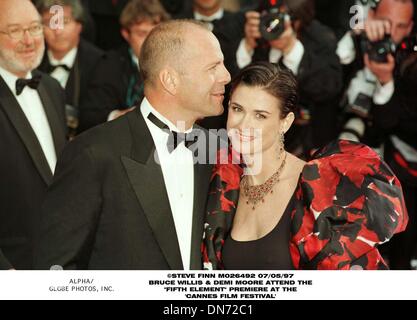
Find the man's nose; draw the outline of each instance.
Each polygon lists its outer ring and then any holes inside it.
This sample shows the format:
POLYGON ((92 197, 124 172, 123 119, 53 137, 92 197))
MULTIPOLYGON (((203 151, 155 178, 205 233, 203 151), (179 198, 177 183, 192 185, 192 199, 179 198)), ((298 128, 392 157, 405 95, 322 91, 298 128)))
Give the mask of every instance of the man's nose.
POLYGON ((230 74, 224 65, 223 63, 222 69, 221 82, 225 84, 228 84, 231 80, 231 76, 230 74))
POLYGON ((23 36, 22 41, 25 45, 29 45, 33 44, 34 40, 34 37, 30 34, 29 30, 24 30, 24 32, 23 36))

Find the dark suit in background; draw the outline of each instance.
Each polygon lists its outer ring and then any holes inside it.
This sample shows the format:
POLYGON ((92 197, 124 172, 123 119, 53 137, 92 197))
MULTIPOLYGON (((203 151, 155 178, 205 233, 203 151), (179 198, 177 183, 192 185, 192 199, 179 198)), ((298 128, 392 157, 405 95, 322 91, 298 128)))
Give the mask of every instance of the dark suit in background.
MULTIPOLYGON (((91 81, 94 71, 97 65, 104 54, 105 53, 84 39, 80 39, 76 59, 73 67, 71 68, 68 80, 65 88, 66 104, 72 106, 79 113, 80 102, 86 99, 88 86, 91 81)), ((42 62, 39 68, 40 70, 49 74, 50 74, 54 71, 54 67, 50 63, 46 51, 42 62)))
POLYGON ((356 0, 340 0, 336 1, 332 0, 315 0, 315 5, 316 19, 332 29, 338 39, 342 38, 347 31, 351 29, 349 24, 350 20, 354 15, 350 13, 350 8, 356 4, 356 0))
POLYGON ((91 76, 91 80, 86 94, 86 98, 81 101, 80 114, 80 123, 79 130, 83 131, 102 123, 106 122, 111 111, 118 109, 127 109, 140 102, 143 97, 143 86, 137 65, 133 62, 129 47, 126 45, 118 50, 109 52, 100 59, 94 72, 91 76))
MULTIPOLYGON (((224 10, 223 18, 213 21, 213 34, 217 37, 224 55, 224 64, 233 77, 239 70, 236 61, 236 51, 244 34, 244 29, 245 17, 243 12, 232 12, 224 10)), ((188 11, 175 17, 177 19, 194 19, 194 15, 193 11, 189 9, 188 11)))
MULTIPOLYGON (((49 269, 51 265, 60 265, 67 269, 183 269, 180 251, 161 166, 155 162, 154 154, 155 146, 152 137, 139 108, 115 120, 95 128, 81 135, 68 145, 58 162, 55 177, 42 210, 41 237, 37 253, 36 268, 49 269)), ((194 164, 194 200, 191 255, 190 269, 202 269, 200 246, 203 229, 203 219, 212 165, 194 164)))
POLYGON ((120 33, 120 28, 119 17, 128 0, 83 0, 83 4, 87 9, 93 20, 95 28, 95 44, 100 48, 104 50, 108 50, 117 48, 124 43, 124 41, 120 33))
MULTIPOLYGON (((33 269, 33 251, 37 228, 40 216, 40 209, 48 186, 52 181, 52 173, 38 140, 30 124, 26 118, 14 95, 0 76, 0 188, 0 269, 33 269)), ((66 141, 66 134, 64 108, 65 100, 62 88, 56 81, 43 73, 38 90, 50 126, 56 152, 58 156, 66 141)), ((34 71, 34 75, 40 72, 34 71)))

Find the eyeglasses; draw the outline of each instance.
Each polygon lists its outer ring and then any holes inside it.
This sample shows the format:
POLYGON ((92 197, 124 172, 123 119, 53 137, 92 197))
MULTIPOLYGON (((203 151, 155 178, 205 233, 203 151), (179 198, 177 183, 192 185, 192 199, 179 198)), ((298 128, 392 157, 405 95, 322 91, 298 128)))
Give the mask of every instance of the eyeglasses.
POLYGON ((6 34, 11 38, 16 40, 20 40, 23 39, 25 32, 28 31, 31 36, 36 37, 37 37, 43 34, 43 26, 39 23, 31 25, 27 28, 23 28, 19 26, 11 26, 7 28, 7 31, 0 31, 0 33, 6 34))

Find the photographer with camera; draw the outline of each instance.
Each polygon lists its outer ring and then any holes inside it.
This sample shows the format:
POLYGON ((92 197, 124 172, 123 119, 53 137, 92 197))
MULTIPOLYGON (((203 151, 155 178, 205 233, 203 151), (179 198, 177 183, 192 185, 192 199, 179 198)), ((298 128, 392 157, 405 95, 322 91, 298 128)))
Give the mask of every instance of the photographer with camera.
POLYGON ((379 148, 382 141, 380 131, 373 126, 370 111, 373 104, 383 105, 388 102, 395 92, 395 82, 396 72, 403 40, 409 36, 413 27, 413 15, 414 9, 412 0, 371 0, 372 4, 366 20, 363 25, 365 30, 356 29, 345 37, 345 43, 351 42, 350 50, 346 44, 343 54, 339 49, 339 56, 343 56, 342 63, 348 64, 345 70, 348 85, 342 105, 345 109, 347 119, 340 137, 346 139, 361 141, 375 148, 379 148))
POLYGON ((340 138, 361 141, 381 151, 386 161, 400 180, 403 187, 406 205, 409 213, 409 223, 406 231, 393 238, 392 242, 387 246, 390 269, 410 269, 410 261, 416 247, 417 239, 417 210, 416 206, 417 192, 417 70, 417 49, 416 35, 410 37, 413 27, 413 19, 414 7, 412 0, 381 0, 377 2, 373 0, 372 7, 364 24, 364 30, 355 30, 351 35, 354 59, 350 66, 354 75, 346 92, 347 112, 347 120, 340 138))
POLYGON ((326 144, 337 136, 335 123, 337 114, 336 99, 342 87, 342 70, 336 52, 336 38, 333 32, 327 27, 315 20, 314 1, 310 0, 282 0, 280 1, 263 1, 257 11, 250 11, 246 12, 245 37, 241 42, 237 54, 238 67, 242 68, 254 61, 268 61, 272 63, 279 63, 290 69, 296 76, 298 81, 301 113, 296 125, 287 136, 286 144, 288 149, 298 154, 300 149, 305 152, 311 149, 326 144))
MULTIPOLYGON (((374 125, 377 129, 385 133, 384 146, 384 156, 386 161, 400 180, 403 188, 405 201, 409 215, 409 223, 405 231, 395 236, 390 243, 386 245, 388 252, 388 256, 391 269, 395 269, 402 270, 411 268, 410 262, 416 249, 417 241, 417 90, 417 52, 412 52, 401 63, 398 68, 398 72, 399 76, 395 78, 395 92, 389 100, 383 104, 374 104, 371 109, 371 113, 374 125)), ((417 45, 417 41, 415 41, 413 46, 417 45)))

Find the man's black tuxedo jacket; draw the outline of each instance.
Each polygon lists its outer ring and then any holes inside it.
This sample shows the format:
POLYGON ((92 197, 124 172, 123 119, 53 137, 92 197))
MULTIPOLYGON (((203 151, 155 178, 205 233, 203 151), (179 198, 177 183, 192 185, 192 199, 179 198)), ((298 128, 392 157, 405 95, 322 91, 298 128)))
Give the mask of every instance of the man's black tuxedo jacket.
MULTIPOLYGON (((174 269, 178 270, 183 268, 176 232, 161 168, 154 158, 155 145, 139 108, 123 116, 83 133, 67 146, 58 162, 53 184, 50 188, 42 210, 41 235, 36 258, 36 268, 48 269, 53 265, 59 265, 67 269, 174 269)), ((200 247, 203 231, 203 220, 212 165, 196 164, 194 168, 194 208, 192 238, 191 269, 202 269, 200 247)))
MULTIPOLYGON (((75 107, 78 108, 80 104, 80 101, 84 100, 86 96, 88 86, 91 80, 92 75, 98 63, 104 54, 104 52, 85 40, 81 38, 78 48, 76 59, 74 65, 71 69, 65 89, 66 99, 66 103, 75 107)), ((38 69, 49 74, 53 71, 53 67, 51 65, 46 53, 46 51, 42 62, 38 69)))
MULTIPOLYGON (((0 269, 33 269, 33 245, 42 202, 46 193, 47 186, 52 182, 52 173, 36 136, 12 92, 0 76, 0 212, 0 269)), ((38 91, 50 125, 56 151, 58 155, 64 146, 66 139, 66 133, 64 109, 65 101, 64 93, 58 82, 42 73, 42 79, 38 87, 38 91)), ((41 73, 35 70, 34 74, 41 73)))

